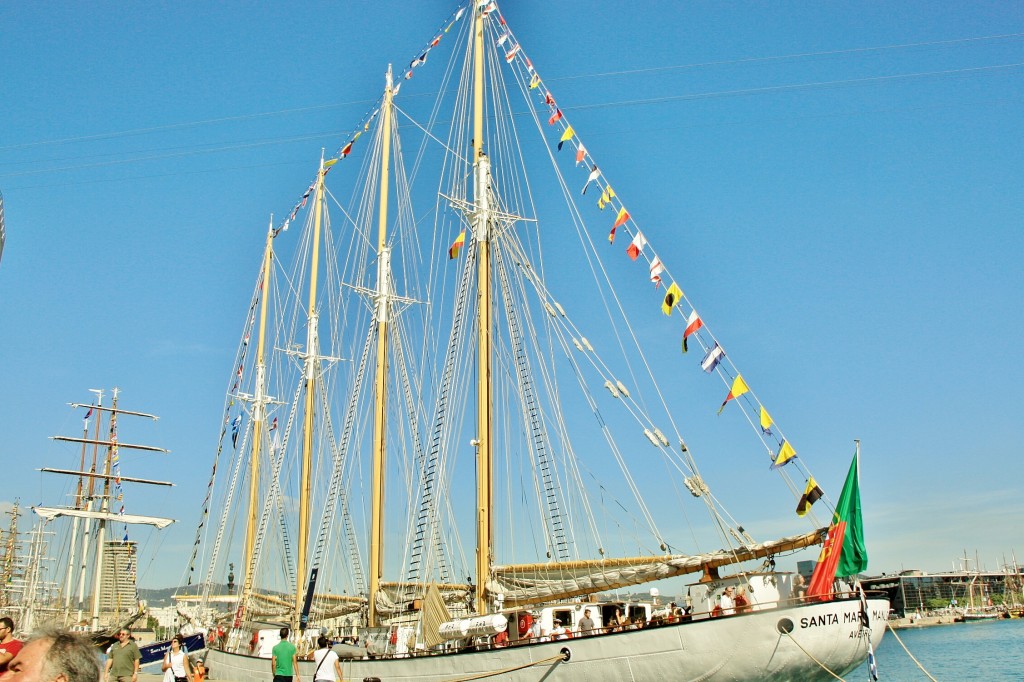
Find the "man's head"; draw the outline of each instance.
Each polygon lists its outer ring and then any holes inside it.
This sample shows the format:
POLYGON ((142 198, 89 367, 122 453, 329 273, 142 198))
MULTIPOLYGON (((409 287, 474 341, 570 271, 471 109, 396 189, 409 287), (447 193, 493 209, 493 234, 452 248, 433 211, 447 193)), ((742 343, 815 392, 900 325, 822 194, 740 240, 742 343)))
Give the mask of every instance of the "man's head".
POLYGON ((279 633, 281 641, 282 640, 287 640, 287 639, 289 635, 289 628, 285 627, 281 628, 279 633))
POLYGON ((9 617, 5 616, 0 618, 0 641, 3 641, 14 636, 14 621, 9 617))
POLYGON ((588 617, 592 616, 591 615, 591 609, 587 608, 586 610, 585 608, 585 615, 588 617))
POLYGON ((726 595, 732 597, 734 593, 735 589, 733 586, 728 586, 730 587, 726 587, 724 591, 726 595))
POLYGON ((119 630, 117 637, 119 641, 123 644, 128 643, 131 639, 131 631, 127 628, 123 628, 119 630))
POLYGON ((1 682, 100 682, 100 667, 97 651, 88 640, 67 631, 56 629, 43 629, 34 634, 9 664, 7 672, 0 676, 1 682))

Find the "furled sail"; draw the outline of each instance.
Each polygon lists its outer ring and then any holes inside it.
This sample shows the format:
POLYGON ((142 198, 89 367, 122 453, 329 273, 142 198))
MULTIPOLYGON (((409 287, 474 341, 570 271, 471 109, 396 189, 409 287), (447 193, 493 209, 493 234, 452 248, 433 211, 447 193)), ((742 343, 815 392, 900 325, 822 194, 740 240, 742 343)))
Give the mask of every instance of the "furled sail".
POLYGON ((712 572, 719 567, 771 556, 823 543, 827 529, 821 528, 810 532, 763 543, 750 544, 731 550, 722 550, 696 555, 668 555, 661 557, 640 557, 586 561, 556 562, 541 564, 495 566, 488 588, 491 592, 504 594, 504 604, 508 607, 527 605, 568 598, 704 571, 712 572))
POLYGON ((162 529, 174 523, 174 519, 108 512, 46 507, 33 507, 34 511, 42 517, 48 520, 63 516, 102 520, 119 523, 151 525, 157 528, 162 529))

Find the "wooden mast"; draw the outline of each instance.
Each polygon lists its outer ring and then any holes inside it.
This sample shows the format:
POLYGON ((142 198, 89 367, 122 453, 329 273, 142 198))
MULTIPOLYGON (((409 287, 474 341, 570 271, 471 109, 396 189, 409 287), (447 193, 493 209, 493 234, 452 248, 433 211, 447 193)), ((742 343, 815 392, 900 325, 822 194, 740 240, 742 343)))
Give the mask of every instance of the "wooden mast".
POLYGON ((299 520, 296 562, 296 586, 292 624, 293 632, 298 630, 304 598, 303 584, 305 580, 311 511, 312 453, 313 446, 316 384, 318 363, 318 321, 317 300, 318 264, 324 193, 324 162, 322 154, 317 178, 314 211, 314 228, 310 272, 307 339, 304 370, 305 396, 301 474, 299 493, 299 520))
POLYGON ((492 431, 491 308, 491 267, 490 263, 488 190, 489 186, 489 161, 483 149, 484 83, 484 58, 483 49, 484 13, 478 8, 475 15, 474 36, 474 130, 473 143, 474 165, 474 202, 473 227, 477 248, 477 429, 476 437, 477 499, 476 609, 481 615, 488 612, 486 585, 489 579, 492 560, 492 473, 493 451, 492 431))
POLYGON ((269 293, 269 278, 273 252, 272 242, 274 235, 272 216, 267 232, 260 284, 261 289, 260 316, 256 362, 256 382, 254 396, 252 453, 250 463, 249 505, 243 559, 243 583, 242 598, 239 603, 239 616, 245 607, 245 602, 252 588, 252 561, 258 524, 259 496, 259 478, 262 435, 266 413, 265 380, 265 335, 269 293))
POLYGON ((382 157, 380 183, 378 245, 378 265, 375 314, 377 326, 377 347, 375 373, 373 440, 372 496, 370 546, 370 576, 368 600, 368 623, 370 627, 379 626, 376 599, 382 577, 384 553, 384 507, 386 452, 386 425, 388 351, 388 293, 390 278, 390 249, 387 244, 387 229, 392 106, 393 95, 392 84, 392 73, 390 64, 386 76, 386 86, 381 110, 382 140, 382 157))

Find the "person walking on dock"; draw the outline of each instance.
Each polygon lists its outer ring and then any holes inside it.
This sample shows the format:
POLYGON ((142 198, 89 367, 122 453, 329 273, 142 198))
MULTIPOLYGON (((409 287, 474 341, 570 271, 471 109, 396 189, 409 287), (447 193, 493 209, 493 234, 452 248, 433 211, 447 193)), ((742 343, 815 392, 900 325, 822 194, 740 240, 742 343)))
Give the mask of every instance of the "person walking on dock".
POLYGON ((118 641, 110 646, 107 651, 106 675, 110 682, 137 682, 141 657, 141 653, 136 643, 131 637, 131 632, 126 628, 121 628, 118 633, 118 641))
POLYGON ((327 637, 321 634, 318 638, 318 648, 314 653, 314 660, 316 664, 316 668, 313 677, 315 682, 342 682, 343 678, 343 673, 338 655, 330 646, 330 642, 327 637))
POLYGON ((193 670, 191 661, 182 647, 182 640, 180 634, 172 637, 170 650, 165 654, 162 669, 165 673, 165 680, 168 679, 168 671, 175 682, 192 682, 193 678, 193 670))
POLYGON ((280 630, 281 641, 272 648, 272 666, 273 682, 292 682, 293 677, 296 681, 299 679, 298 670, 297 653, 295 645, 288 641, 289 628, 285 627, 280 630))

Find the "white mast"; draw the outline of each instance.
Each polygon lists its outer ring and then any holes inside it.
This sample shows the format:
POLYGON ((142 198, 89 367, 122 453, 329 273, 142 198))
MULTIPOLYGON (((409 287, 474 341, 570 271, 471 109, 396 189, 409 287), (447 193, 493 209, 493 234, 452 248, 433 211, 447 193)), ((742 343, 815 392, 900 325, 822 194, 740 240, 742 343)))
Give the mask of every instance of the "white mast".
MULTIPOLYGON (((95 571, 93 585, 93 604, 90 630, 95 631, 99 630, 99 621, 101 578, 104 556, 103 547, 106 535, 106 520, 101 518, 97 535, 95 571)), ((110 438, 113 443, 116 433, 118 388, 113 388, 112 409, 110 417, 110 438)), ((109 514, 110 484, 110 479, 106 477, 101 502, 101 511, 109 514)), ((103 473, 107 476, 111 475, 112 459, 116 451, 116 444, 111 444, 108 448, 103 473)))
MULTIPOLYGON (((85 600, 85 588, 92 523, 92 519, 85 519, 82 541, 81 563, 78 569, 79 573, 79 578, 77 602, 78 606, 77 623, 81 623, 83 616, 83 607, 85 600)), ((95 479, 90 477, 88 487, 85 510, 91 511, 94 503, 95 479)), ((90 389, 96 396, 95 403, 98 407, 102 406, 104 391, 100 389, 90 389)), ((102 417, 97 413, 94 441, 99 441, 102 417)), ((99 446, 94 444, 91 472, 95 473, 99 446)))

